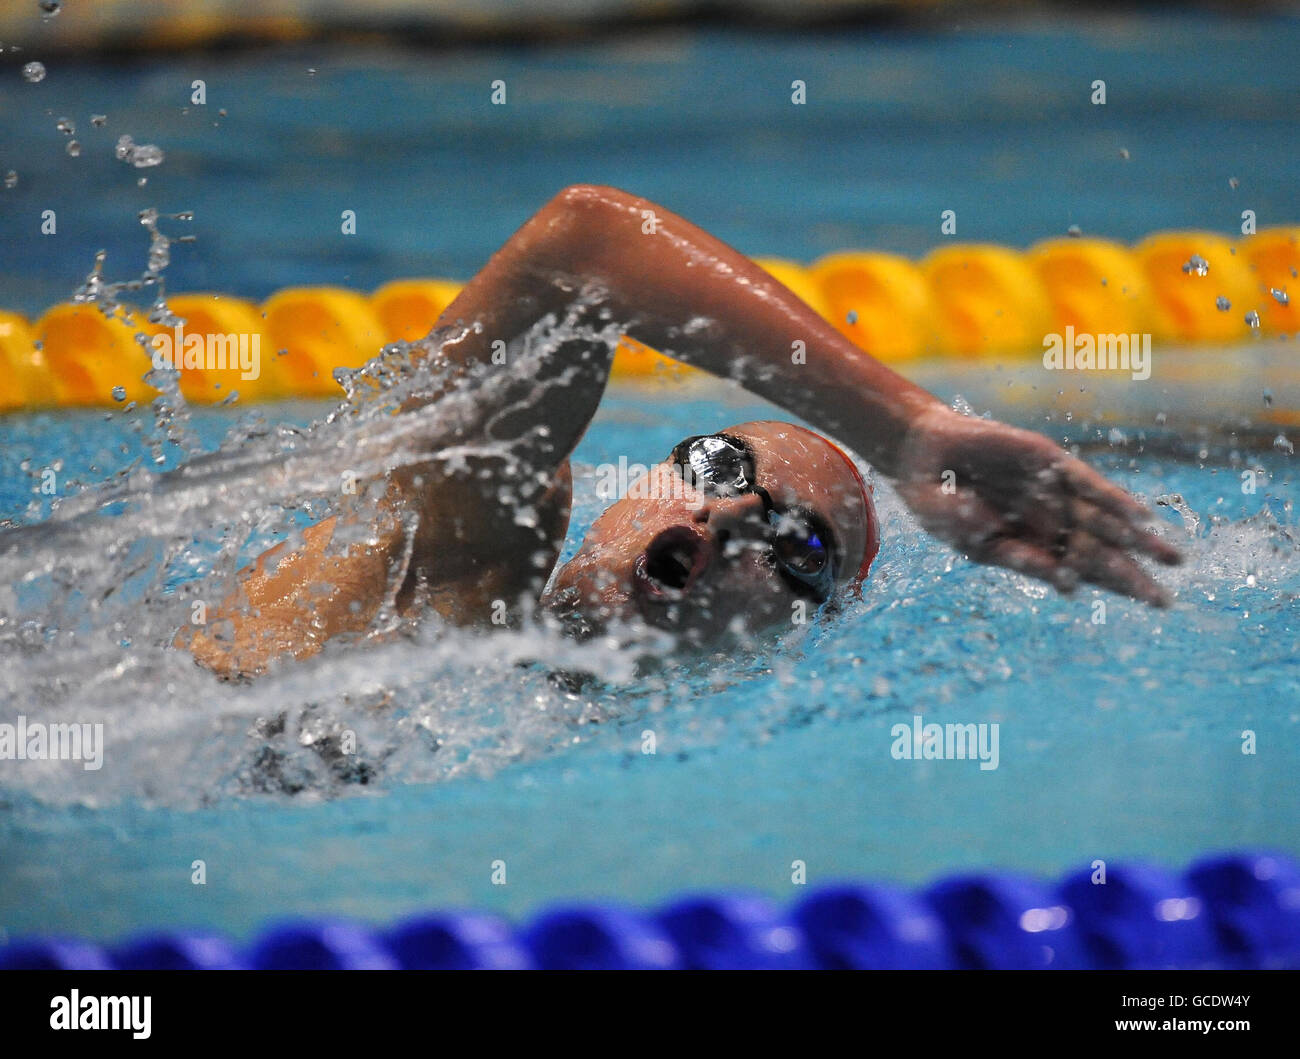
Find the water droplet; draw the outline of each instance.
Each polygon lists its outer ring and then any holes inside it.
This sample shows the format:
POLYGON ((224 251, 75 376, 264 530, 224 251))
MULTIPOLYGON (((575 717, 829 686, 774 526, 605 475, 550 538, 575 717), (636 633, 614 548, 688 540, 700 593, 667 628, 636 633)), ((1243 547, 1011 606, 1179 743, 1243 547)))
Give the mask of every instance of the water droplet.
POLYGON ((61 0, 38 0, 38 5, 43 14, 43 19, 47 20, 55 17, 61 12, 62 6, 61 0))
POLYGON ((1265 407, 1271 407, 1273 403, 1273 395, 1270 389, 1263 392, 1263 399, 1265 407))
POLYGON ((65 148, 67 154, 72 157, 79 157, 81 153, 81 145, 77 140, 73 139, 68 141, 65 148))
POLYGON ((1186 502, 1183 496, 1178 493, 1158 495, 1155 499, 1156 506, 1170 507, 1182 517, 1184 527, 1191 536, 1196 536, 1200 521, 1200 517, 1186 502))
POLYGON ((1205 276, 1209 270, 1209 264, 1201 255, 1193 254, 1188 261, 1183 264, 1182 269, 1186 274, 1194 274, 1198 276, 1205 276))
POLYGON ((1082 230, 1080 226, 1076 224, 1077 225, 1070 225, 1067 230, 1067 235, 1071 237, 1077 238, 1082 236, 1082 230))
POLYGON ((44 65, 37 61, 26 63, 22 68, 22 75, 26 81, 33 84, 42 81, 46 75, 46 69, 44 65))
POLYGON ((139 168, 153 167, 160 164, 166 159, 163 150, 155 144, 136 144, 130 135, 124 135, 119 138, 115 148, 115 157, 120 160, 139 168))
POLYGON ((1226 296, 1218 296, 1216 299, 1216 308, 1220 311, 1228 311, 1231 307, 1231 302, 1226 296))
POLYGON ((1279 304, 1285 306, 1289 305, 1289 297, 1286 291, 1283 289, 1270 288, 1270 293, 1279 304))
POLYGON ((1273 445, 1274 448, 1289 455, 1294 454, 1294 445, 1283 434, 1279 434, 1274 440, 1273 445))
POLYGON ((856 311, 849 311, 846 317, 846 322, 850 325, 855 325, 858 320, 858 315, 856 311))
POLYGON ((61 117, 56 124, 56 128, 65 135, 72 136, 75 132, 75 125, 72 120, 66 117, 61 117))
POLYGON ((1130 151, 1126 148, 1121 148, 1119 152, 1121 159, 1126 161, 1130 159, 1130 151))
POLYGON ((124 401, 127 395, 124 387, 120 386, 114 386, 111 392, 114 399, 119 402, 124 401))
POLYGON ((1239 182, 1238 178, 1234 177, 1230 177, 1228 182, 1230 187, 1235 190, 1239 187, 1239 182))
POLYGON ((1245 315, 1244 320, 1254 331, 1258 331, 1260 324, 1260 319, 1257 311, 1253 310, 1245 315))
POLYGON ((6 189, 10 189, 18 185, 18 173, 12 169, 6 172, 4 179, 4 185, 6 189))
POLYGON ((93 114, 90 119, 93 126, 98 127, 103 127, 107 121, 107 116, 100 114, 93 114))

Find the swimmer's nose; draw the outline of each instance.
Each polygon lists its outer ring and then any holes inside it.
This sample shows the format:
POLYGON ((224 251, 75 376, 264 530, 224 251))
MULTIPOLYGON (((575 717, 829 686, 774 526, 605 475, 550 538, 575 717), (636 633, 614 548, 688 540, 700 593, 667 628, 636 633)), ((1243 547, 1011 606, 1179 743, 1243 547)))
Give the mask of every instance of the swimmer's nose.
POLYGON ((754 493, 747 493, 734 496, 714 498, 700 508, 696 515, 697 521, 706 523, 714 538, 720 544, 725 544, 728 539, 750 539, 761 535, 767 525, 766 509, 762 497, 754 493))

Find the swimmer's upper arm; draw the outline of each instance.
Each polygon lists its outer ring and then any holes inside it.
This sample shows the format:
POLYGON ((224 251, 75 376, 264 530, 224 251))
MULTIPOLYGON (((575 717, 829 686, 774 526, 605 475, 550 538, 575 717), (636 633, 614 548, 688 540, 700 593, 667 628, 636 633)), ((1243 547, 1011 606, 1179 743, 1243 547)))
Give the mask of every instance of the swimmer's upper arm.
POLYGON ((444 478, 425 486, 415 498, 415 523, 407 588, 411 595, 433 607, 444 619, 462 625, 500 624, 518 619, 521 599, 538 599, 563 544, 568 526, 572 492, 570 466, 566 459, 554 471, 534 471, 523 496, 519 477, 502 475, 500 480, 481 480, 473 463, 463 476, 444 478))

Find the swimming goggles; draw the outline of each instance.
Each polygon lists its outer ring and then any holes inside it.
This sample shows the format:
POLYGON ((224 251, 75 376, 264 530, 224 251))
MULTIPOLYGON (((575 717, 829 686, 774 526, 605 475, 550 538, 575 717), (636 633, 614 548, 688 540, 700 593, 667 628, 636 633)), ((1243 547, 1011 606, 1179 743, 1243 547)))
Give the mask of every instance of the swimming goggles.
POLYGON ((758 495, 763 503, 767 523, 765 536, 777 571, 796 593, 824 602, 833 592, 838 561, 833 536, 820 518, 803 507, 778 508, 767 491, 757 485, 754 455, 748 444, 737 436, 719 433, 689 437, 673 448, 669 461, 689 484, 707 495, 717 496, 758 495))

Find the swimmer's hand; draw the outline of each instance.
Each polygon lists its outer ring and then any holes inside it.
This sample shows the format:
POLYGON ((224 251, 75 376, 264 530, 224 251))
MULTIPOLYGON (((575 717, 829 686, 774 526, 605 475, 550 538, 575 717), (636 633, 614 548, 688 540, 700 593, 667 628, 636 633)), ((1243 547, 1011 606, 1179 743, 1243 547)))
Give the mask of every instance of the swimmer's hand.
POLYGON ((926 412, 910 428, 897 465, 898 490, 926 529, 953 544, 975 561, 1002 566, 1049 582, 1060 591, 1070 593, 1082 580, 1158 606, 1168 606, 1172 597, 1133 560, 1137 553, 1171 566, 1182 561, 1179 552, 1148 529, 1154 518, 1137 500, 1041 435, 940 407, 926 412))
POLYGON ((391 569, 395 567, 402 540, 398 525, 383 513, 369 527, 365 538, 346 548, 331 547, 339 519, 333 516, 304 530, 302 548, 291 553, 284 542, 261 554, 253 566, 239 572, 239 583, 215 612, 205 629, 178 634, 173 645, 191 651, 196 661, 224 679, 248 679, 265 673, 274 661, 288 657, 303 659, 318 653, 326 640, 341 633, 365 631, 388 594, 391 569))

